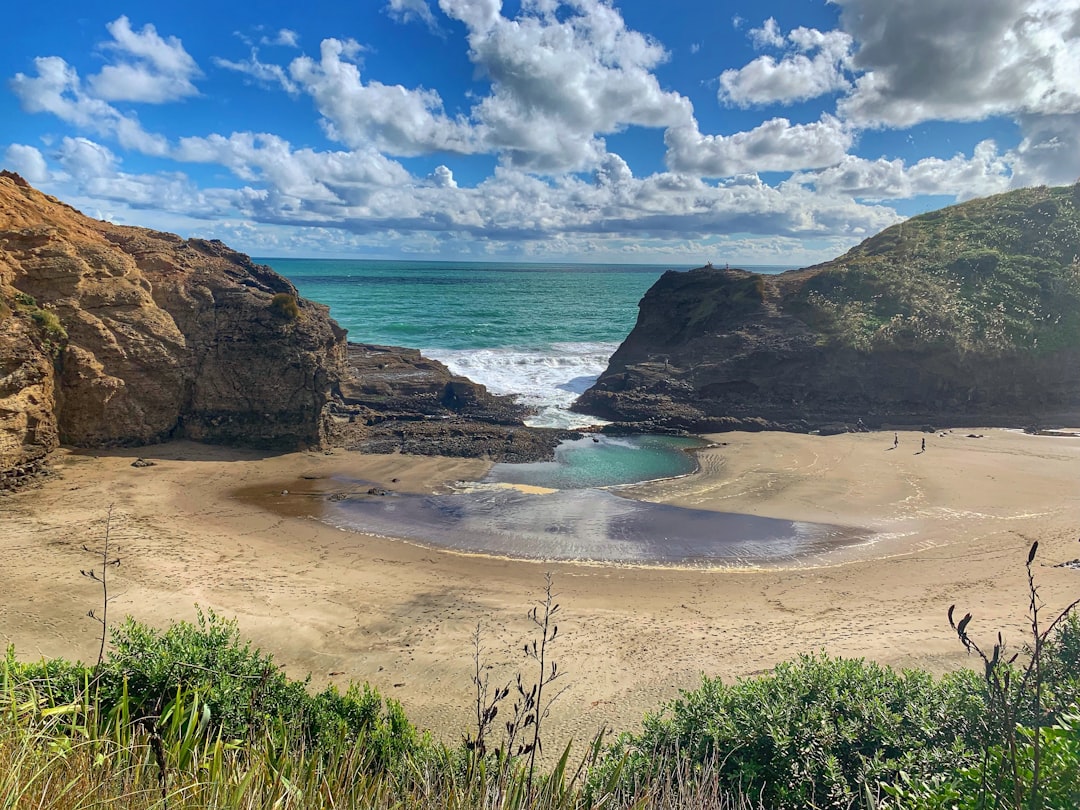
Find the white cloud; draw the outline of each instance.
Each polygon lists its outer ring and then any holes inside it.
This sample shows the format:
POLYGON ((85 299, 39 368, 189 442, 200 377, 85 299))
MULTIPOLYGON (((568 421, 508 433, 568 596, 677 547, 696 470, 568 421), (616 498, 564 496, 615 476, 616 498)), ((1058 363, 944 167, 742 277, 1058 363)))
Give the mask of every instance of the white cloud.
POLYGON ((387 13, 394 19, 405 23, 418 20, 424 23, 432 30, 437 29, 437 23, 427 0, 389 0, 386 7, 387 13))
POLYGON ((279 86, 290 94, 296 94, 300 91, 296 84, 292 81, 283 67, 277 64, 265 63, 260 61, 257 48, 252 47, 250 57, 243 61, 233 61, 218 57, 212 57, 213 63, 218 67, 246 75, 261 83, 279 86))
POLYGON ((26 112, 48 112, 67 122, 95 133, 113 135, 123 147, 154 155, 164 155, 169 147, 163 137, 145 131, 134 116, 123 114, 106 102, 86 92, 76 70, 61 57, 36 57, 34 63, 38 74, 35 78, 18 72, 9 84, 26 112))
POLYGON ((923 195, 945 195, 965 199, 1007 191, 1011 183, 1011 166, 1008 157, 1000 154, 994 141, 986 140, 976 145, 971 156, 957 155, 949 159, 925 158, 907 167, 901 159, 887 160, 883 158, 870 160, 848 155, 837 165, 819 172, 802 174, 792 178, 792 182, 811 184, 819 191, 831 195, 845 195, 868 200, 907 199, 923 195))
POLYGON ((718 97, 722 103, 746 106, 802 101, 851 87, 845 72, 849 63, 852 38, 842 31, 821 32, 815 29, 797 28, 785 36, 781 34, 774 19, 770 18, 762 29, 754 29, 749 33, 757 46, 788 47, 790 51, 778 60, 768 54, 757 58, 741 68, 726 70, 720 75, 718 97))
POLYGON ((759 49, 767 47, 783 47, 785 39, 775 18, 770 17, 763 24, 761 28, 750 29, 748 34, 755 47, 759 49))
POLYGON ((162 38, 152 24, 147 24, 138 32, 133 30, 127 17, 123 15, 106 26, 114 39, 101 45, 103 49, 117 54, 121 59, 119 63, 104 66, 99 73, 88 77, 87 84, 93 96, 106 101, 122 101, 152 103, 162 103, 196 95, 198 92, 191 79, 201 74, 195 61, 185 50, 180 40, 174 37, 162 38))
POLYGON ((291 29, 281 28, 275 36, 271 37, 263 36, 260 40, 260 44, 271 46, 279 46, 299 48, 299 34, 291 29))
POLYGON ((465 23, 470 30, 484 32, 501 18, 501 0, 439 0, 439 5, 443 12, 449 16, 465 23))
POLYGON ((661 127, 689 121, 692 110, 687 98, 661 88, 652 70, 668 58, 661 44, 627 27, 618 11, 602 0, 574 0, 560 5, 552 1, 523 3, 522 14, 513 20, 499 14, 499 3, 486 0, 440 0, 442 11, 469 27, 470 58, 492 82, 492 91, 472 111, 478 136, 486 148, 499 153, 507 165, 536 171, 551 172, 589 168, 602 161, 605 150, 601 135, 620 131, 628 126, 661 127), (567 12, 557 16, 556 6, 567 12))
POLYGON ((907 0, 885 3, 874 0, 835 0, 842 8, 842 25, 859 43, 853 65, 862 72, 851 95, 839 102, 838 113, 859 126, 907 127, 926 120, 976 121, 996 115, 1031 114, 1070 114, 1080 112, 1080 34, 1075 0, 983 0, 974 3, 949 0, 907 0))
POLYGON ((438 165, 428 178, 429 182, 440 188, 457 188, 457 184, 450 169, 444 165, 438 165))
POLYGON ((40 150, 32 146, 20 144, 10 144, 5 151, 4 159, 5 167, 19 174, 30 183, 39 184, 47 182, 49 178, 49 173, 46 161, 40 150))
POLYGON ((728 177, 745 173, 771 171, 791 171, 829 166, 840 162, 853 144, 853 133, 834 117, 824 115, 819 122, 794 125, 784 118, 776 118, 766 121, 752 130, 726 136, 701 134, 695 121, 691 125, 670 128, 665 135, 668 165, 674 171, 708 177, 728 177))
POLYGON ((341 204, 351 204, 367 200, 373 188, 407 186, 412 179, 400 165, 371 149, 343 152, 327 152, 308 149, 294 150, 288 141, 269 133, 232 133, 228 138, 217 134, 202 138, 193 137, 181 139, 173 155, 178 160, 189 162, 214 163, 228 167, 236 176, 246 181, 266 183, 280 196, 310 202, 341 204))
POLYGON ((112 178, 116 176, 116 168, 119 162, 115 155, 106 147, 84 138, 64 138, 58 153, 58 160, 65 170, 75 177, 85 181, 98 178, 112 178))
POLYGON ((466 124, 451 119, 444 114, 439 93, 430 90, 406 88, 400 85, 387 85, 377 81, 364 82, 355 59, 360 49, 356 42, 327 39, 321 43, 321 58, 318 62, 307 56, 298 57, 290 64, 290 76, 302 89, 313 97, 319 111, 323 116, 328 136, 351 147, 372 147, 396 155, 418 155, 432 151, 473 152, 471 132, 466 124))
POLYGON ((1046 116, 1020 116, 1019 121, 1025 137, 1011 155, 1014 161, 1013 185, 1017 187, 1040 184, 1055 185, 1080 183, 1080 114, 1046 116))

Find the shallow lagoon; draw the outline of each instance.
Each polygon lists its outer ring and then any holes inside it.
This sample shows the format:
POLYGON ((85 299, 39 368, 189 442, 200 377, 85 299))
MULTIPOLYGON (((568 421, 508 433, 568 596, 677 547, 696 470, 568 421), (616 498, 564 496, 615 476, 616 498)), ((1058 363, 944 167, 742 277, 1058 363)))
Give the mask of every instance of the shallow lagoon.
POLYGON ((693 473, 697 466, 690 449, 703 446, 700 440, 661 436, 615 437, 597 436, 563 444, 553 462, 520 465, 496 464, 482 482, 458 484, 451 492, 428 495, 390 493, 327 498, 320 519, 343 529, 405 539, 457 551, 526 559, 701 566, 739 566, 787 563, 867 539, 864 532, 844 527, 686 508, 629 499, 606 487, 693 473))

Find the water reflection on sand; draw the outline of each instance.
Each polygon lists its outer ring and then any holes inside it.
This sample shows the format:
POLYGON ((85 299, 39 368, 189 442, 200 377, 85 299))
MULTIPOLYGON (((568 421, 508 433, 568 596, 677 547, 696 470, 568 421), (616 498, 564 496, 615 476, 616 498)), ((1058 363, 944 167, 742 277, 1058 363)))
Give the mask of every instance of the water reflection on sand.
POLYGON ((374 495, 362 494, 328 501, 322 510, 321 519, 342 529, 408 539, 452 550, 528 559, 592 561, 715 566, 780 563, 866 540, 866 533, 844 527, 693 509, 631 500, 601 489, 559 490, 540 493, 535 488, 480 484, 454 493, 427 495, 399 494, 374 495))

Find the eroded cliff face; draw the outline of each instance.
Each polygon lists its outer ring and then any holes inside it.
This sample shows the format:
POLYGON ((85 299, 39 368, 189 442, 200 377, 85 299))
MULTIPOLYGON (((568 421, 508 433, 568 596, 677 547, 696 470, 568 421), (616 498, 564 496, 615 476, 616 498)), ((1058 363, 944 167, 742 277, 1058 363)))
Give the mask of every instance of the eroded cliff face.
POLYGON ((300 299, 289 281, 220 244, 96 221, 30 187, 16 175, 0 172, 0 475, 10 479, 27 472, 60 442, 81 446, 132 445, 179 437, 270 448, 291 448, 320 444, 328 426, 327 408, 345 364, 345 332, 331 320, 325 307, 300 299))
POLYGON ((595 385, 580 398, 575 408, 616 422, 621 430, 708 431, 735 429, 839 430, 890 425, 933 426, 950 425, 1025 426, 1080 423, 1080 187, 1026 189, 955 206, 915 218, 875 236, 833 262, 772 277, 710 267, 662 276, 641 301, 638 322, 595 385))
POLYGON ((494 460, 532 461, 548 458, 566 433, 524 427, 523 408, 410 349, 350 344, 324 306, 299 298, 291 282, 221 243, 95 221, 32 188, 17 175, 0 171, 0 489, 17 487, 39 472, 49 453, 61 444, 89 447, 149 444, 175 438, 283 450, 330 445, 370 452, 400 452, 485 457, 494 460))

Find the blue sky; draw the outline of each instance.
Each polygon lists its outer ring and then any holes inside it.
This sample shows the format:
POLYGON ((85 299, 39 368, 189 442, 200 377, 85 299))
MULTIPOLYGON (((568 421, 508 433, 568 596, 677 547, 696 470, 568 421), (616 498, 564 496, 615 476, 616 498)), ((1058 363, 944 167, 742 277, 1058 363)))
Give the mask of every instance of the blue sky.
POLYGON ((829 258, 904 217, 960 200, 1027 185, 1074 183, 1080 176, 1080 8, 1074 0, 511 0, 361 0, 353 2, 174 3, 55 0, 49 3, 18 2, 5 13, 9 36, 0 52, 0 164, 95 217, 221 240, 257 256, 562 260, 662 263, 807 264, 829 258))

